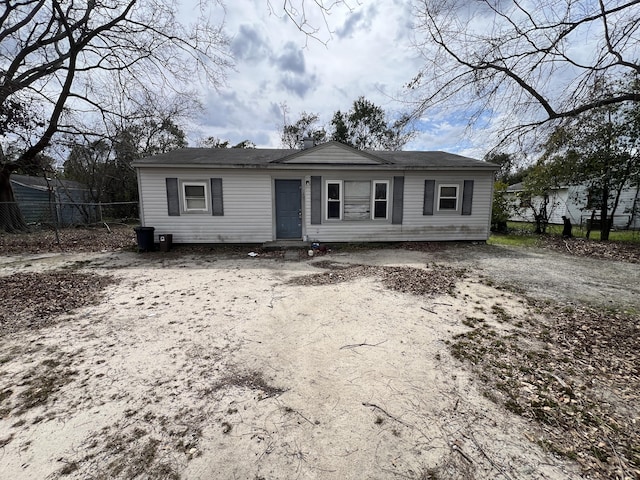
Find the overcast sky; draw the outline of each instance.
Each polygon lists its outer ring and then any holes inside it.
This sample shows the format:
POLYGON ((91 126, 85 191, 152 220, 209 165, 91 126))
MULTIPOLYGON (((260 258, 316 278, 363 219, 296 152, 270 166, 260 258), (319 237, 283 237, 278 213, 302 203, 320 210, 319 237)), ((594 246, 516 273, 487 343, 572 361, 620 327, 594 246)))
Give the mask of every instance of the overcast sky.
MULTIPOLYGON (((330 38, 316 7, 308 2, 311 24, 324 28, 317 35, 328 42, 324 45, 303 35, 291 21, 283 16, 281 0, 272 2, 277 14, 270 13, 268 0, 235 0, 226 3, 226 30, 231 39, 231 49, 235 58, 235 70, 228 72, 227 85, 218 90, 208 89, 204 98, 205 112, 200 121, 199 131, 190 135, 193 144, 197 137, 213 136, 236 143, 245 139, 251 140, 259 147, 281 148, 280 132, 285 114, 288 122, 295 122, 302 111, 319 114, 322 122, 328 125, 336 110, 348 110, 361 94, 392 115, 405 110, 406 106, 398 100, 403 88, 419 70, 420 60, 411 45, 411 17, 410 2, 398 0, 373 0, 356 4, 351 12, 343 7, 334 9, 327 18, 332 34, 330 38)), ((442 150, 480 158, 486 151, 486 145, 476 145, 464 136, 465 122, 428 119, 418 137, 406 146, 404 150, 442 150)))

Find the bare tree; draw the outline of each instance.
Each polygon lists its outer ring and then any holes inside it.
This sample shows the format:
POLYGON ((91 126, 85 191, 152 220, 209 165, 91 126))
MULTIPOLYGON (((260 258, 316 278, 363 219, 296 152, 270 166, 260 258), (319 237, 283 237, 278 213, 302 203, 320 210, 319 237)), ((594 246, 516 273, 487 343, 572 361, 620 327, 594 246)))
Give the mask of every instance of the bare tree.
POLYGON ((598 0, 583 2, 568 0, 533 2, 480 0, 472 2, 465 0, 419 0, 415 19, 416 45, 425 60, 424 68, 407 86, 416 93, 416 112, 422 112, 429 108, 443 107, 465 113, 472 123, 480 119, 486 121, 488 115, 500 116, 503 138, 530 131, 536 127, 607 105, 640 100, 637 93, 623 86, 611 95, 599 97, 592 95, 592 86, 603 77, 609 80, 630 72, 640 72, 638 41, 640 26, 640 0, 598 0))
MULTIPOLYGON (((328 18, 332 12, 341 7, 346 9, 351 12, 354 8, 354 5, 360 5, 360 0, 283 0, 281 7, 283 13, 305 36, 308 41, 309 37, 326 45, 329 40, 332 36, 332 32, 328 18)), ((279 12, 278 8, 274 8, 271 0, 267 0, 269 11, 277 16, 279 12)))
POLYGON ((105 118, 124 114, 105 95, 105 85, 117 83, 125 96, 130 92, 186 89, 197 77, 215 87, 222 82, 225 69, 231 64, 227 52, 227 40, 220 26, 210 24, 206 12, 188 29, 177 19, 177 5, 171 0, 13 0, 6 0, 4 12, 0 13, 0 143, 19 145, 19 153, 14 157, 0 155, 0 229, 10 230, 22 227, 15 217, 15 207, 9 181, 11 172, 29 166, 38 169, 37 158, 51 143, 54 136, 86 134, 82 119, 89 117, 105 118), (129 90, 132 81, 136 84, 129 90))

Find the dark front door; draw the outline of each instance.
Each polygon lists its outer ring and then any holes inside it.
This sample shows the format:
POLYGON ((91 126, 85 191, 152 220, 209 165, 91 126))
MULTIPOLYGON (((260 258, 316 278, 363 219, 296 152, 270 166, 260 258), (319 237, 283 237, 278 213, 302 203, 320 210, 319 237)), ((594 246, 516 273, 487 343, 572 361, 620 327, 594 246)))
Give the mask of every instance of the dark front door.
POLYGON ((301 184, 301 180, 275 180, 276 208, 276 237, 279 239, 298 239, 302 237, 302 221, 301 184))

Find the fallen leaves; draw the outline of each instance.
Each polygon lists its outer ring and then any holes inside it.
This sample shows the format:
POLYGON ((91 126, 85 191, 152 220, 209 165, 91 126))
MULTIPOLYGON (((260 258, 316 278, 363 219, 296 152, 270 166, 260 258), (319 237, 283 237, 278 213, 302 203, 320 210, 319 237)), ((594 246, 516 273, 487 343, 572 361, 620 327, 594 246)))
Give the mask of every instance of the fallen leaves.
POLYGON ((590 478, 638 478, 640 474, 640 343, 640 316, 586 306, 542 304, 530 300, 530 307, 538 310, 540 321, 501 334, 485 323, 457 337, 451 346, 452 354, 461 360, 470 362, 481 380, 486 384, 486 395, 513 412, 539 423, 544 433, 537 441, 546 450, 576 460, 590 478))
POLYGON ((57 237, 55 231, 46 229, 25 233, 0 234, 0 253, 5 254, 54 252, 88 252, 111 251, 123 249, 133 249, 136 245, 136 238, 134 227, 130 225, 109 225, 108 229, 104 224, 94 227, 83 227, 59 229, 57 237))
POLYGON ((11 332, 15 332, 27 329, 37 329, 54 324, 58 316, 79 307, 98 303, 102 297, 102 292, 105 287, 115 282, 113 277, 99 275, 87 273, 58 271, 47 273, 17 273, 7 276, 0 277, 0 336, 11 332))
POLYGON ((329 261, 320 261, 312 264, 315 266, 329 271, 320 274, 301 276, 291 279, 289 283, 308 286, 315 286, 339 283, 353 280, 362 277, 380 277, 384 286, 392 290, 417 295, 428 295, 453 294, 457 281, 465 276, 464 270, 436 264, 427 265, 426 269, 410 267, 378 266, 355 264, 348 264, 329 261))
POLYGON ((599 258, 632 263, 640 263, 640 243, 634 243, 607 241, 597 241, 580 238, 565 239, 558 236, 550 235, 540 237, 540 244, 543 248, 547 248, 578 256, 599 258))

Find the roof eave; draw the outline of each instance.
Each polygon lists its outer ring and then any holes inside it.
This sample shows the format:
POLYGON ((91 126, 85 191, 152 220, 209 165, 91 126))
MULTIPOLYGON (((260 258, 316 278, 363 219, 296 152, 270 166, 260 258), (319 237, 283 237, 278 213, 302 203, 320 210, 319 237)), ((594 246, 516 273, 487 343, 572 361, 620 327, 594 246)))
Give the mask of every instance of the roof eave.
POLYGON ((215 170, 220 169, 287 170, 324 170, 331 169, 340 170, 347 169, 370 170, 419 170, 442 171, 496 171, 496 167, 486 165, 450 166, 442 165, 438 166, 428 165, 409 165, 387 164, 295 164, 291 163, 249 164, 200 164, 138 163, 133 163, 132 166, 136 168, 209 169, 215 170))

